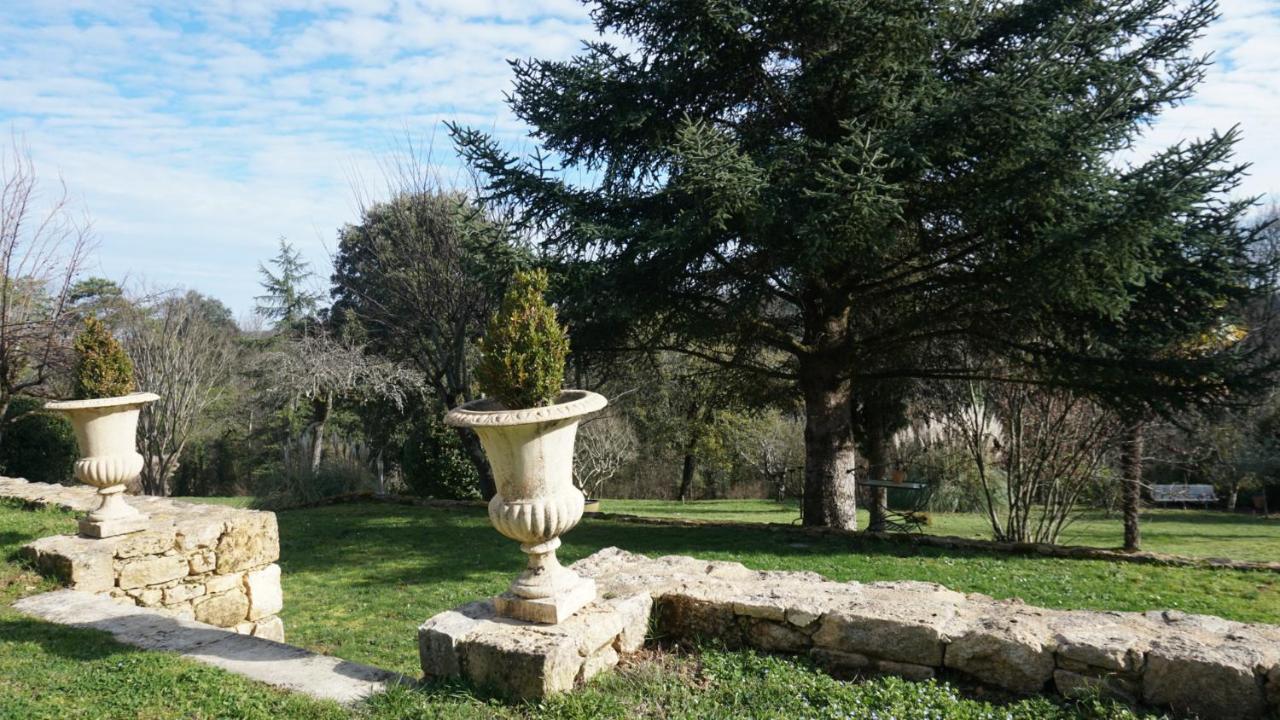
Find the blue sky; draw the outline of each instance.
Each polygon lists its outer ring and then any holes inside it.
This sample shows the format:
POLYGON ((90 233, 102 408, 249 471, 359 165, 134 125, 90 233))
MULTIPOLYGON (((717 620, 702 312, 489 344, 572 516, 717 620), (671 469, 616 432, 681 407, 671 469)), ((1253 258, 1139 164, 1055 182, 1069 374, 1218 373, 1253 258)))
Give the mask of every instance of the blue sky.
MULTIPOLYGON (((449 118, 490 130, 517 145, 525 132, 501 101, 511 82, 507 57, 569 57, 593 31, 585 8, 575 0, 132 0, 0 0, 0 122, 21 133, 45 179, 61 176, 93 217, 98 246, 87 272, 155 287, 190 287, 223 299, 240 316, 252 309, 259 261, 273 255, 277 237, 286 236, 303 250, 323 278, 337 227, 356 218, 353 182, 379 185, 378 162, 405 134, 435 140, 437 160, 452 162, 440 122, 449 118)), ((1137 152, 1240 123, 1245 136, 1238 152, 1255 166, 1241 193, 1280 195, 1280 0, 1223 0, 1223 18, 1200 45, 1219 59, 1194 101, 1162 118, 1137 152)))

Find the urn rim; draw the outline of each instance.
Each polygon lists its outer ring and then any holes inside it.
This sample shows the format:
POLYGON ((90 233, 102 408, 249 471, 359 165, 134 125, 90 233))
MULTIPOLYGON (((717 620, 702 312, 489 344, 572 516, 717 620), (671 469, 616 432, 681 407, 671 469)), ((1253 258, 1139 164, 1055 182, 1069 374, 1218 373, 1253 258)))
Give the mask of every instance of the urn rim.
POLYGON ((160 399, 159 395, 149 392, 134 392, 127 395, 103 398, 95 398, 75 400, 52 401, 45 404, 43 409, 58 411, 68 411, 133 406, 140 406, 160 399))
POLYGON ((568 419, 588 414, 604 408, 608 402, 605 397, 592 391, 568 389, 561 392, 553 405, 520 409, 508 409, 494 398, 483 398, 466 403, 450 411, 445 418, 445 424, 454 427, 499 426, 514 426, 568 419))

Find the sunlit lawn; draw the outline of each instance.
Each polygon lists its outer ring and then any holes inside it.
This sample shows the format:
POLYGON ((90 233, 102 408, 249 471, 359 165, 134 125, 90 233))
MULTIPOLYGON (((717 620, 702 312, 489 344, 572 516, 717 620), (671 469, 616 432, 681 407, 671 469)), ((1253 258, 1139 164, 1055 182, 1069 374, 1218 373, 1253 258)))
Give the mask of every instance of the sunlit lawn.
MULTIPOLYGON (((836 682, 802 660, 708 649, 700 656, 656 654, 632 663, 575 693, 541 703, 507 703, 458 685, 429 685, 419 690, 399 689, 350 710, 292 695, 163 653, 143 652, 120 646, 101 633, 71 629, 24 618, 7 607, 15 598, 54 587, 15 560, 16 548, 33 538, 74 530, 72 515, 55 511, 30 512, 0 502, 0 718, 355 718, 360 719, 425 718, 832 718, 867 717, 984 719, 1131 718, 1129 710, 1106 703, 1063 704, 1043 698, 994 702, 965 698, 948 685, 881 678, 859 683, 836 682)), ((494 533, 481 510, 446 510, 392 505, 357 504, 280 513, 286 605, 284 613, 290 642, 416 675, 415 626, 437 611, 500 590, 522 563, 516 545, 494 533)), ((1176 604, 1241 617, 1280 620, 1273 589, 1261 575, 1222 571, 1141 569, 1090 562, 938 556, 896 557, 900 549, 789 537, 784 531, 657 527, 589 519, 568 536, 563 554, 570 560, 612 543, 647 553, 683 552, 708 557, 740 559, 753 567, 812 568, 836 578, 930 577, 995 594, 1002 584, 1038 602, 1064 586, 1076 589, 1060 597, 1064 603, 1095 607, 1141 607, 1157 589, 1176 604), (1206 602, 1201 594, 1209 588, 1217 595, 1206 602)))
MULTIPOLYGON (((1280 517, 1265 518, 1254 515, 1228 513, 1216 510, 1147 509, 1142 516, 1143 545, 1146 550, 1196 557, 1221 557, 1241 560, 1280 561, 1280 517)), ((655 517, 744 522, 799 524, 799 508, 796 502, 781 503, 768 500, 719 500, 686 502, 643 500, 604 500, 602 511, 655 517)), ((1104 516, 1102 512, 1088 512, 1068 527, 1061 538, 1061 543, 1102 547, 1119 547, 1122 542, 1123 532, 1119 515, 1104 516)), ((973 538, 991 538, 990 524, 983 515, 934 513, 924 532, 973 538)), ((866 527, 866 510, 859 510, 859 527, 866 527)))

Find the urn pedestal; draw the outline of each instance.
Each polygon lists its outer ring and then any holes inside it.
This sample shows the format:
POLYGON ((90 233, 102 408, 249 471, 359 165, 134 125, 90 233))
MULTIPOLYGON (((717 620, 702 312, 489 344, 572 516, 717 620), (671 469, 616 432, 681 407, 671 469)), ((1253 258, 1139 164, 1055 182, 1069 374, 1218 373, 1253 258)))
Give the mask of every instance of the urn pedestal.
POLYGON ((562 566, 555 555, 562 535, 577 525, 583 515, 584 497, 571 481, 574 444, 580 418, 605 407, 608 401, 598 393, 568 389, 550 406, 509 411, 492 399, 475 400, 447 413, 446 425, 471 428, 478 434, 493 471, 497 492, 488 505, 490 521, 501 534, 520 543, 521 550, 528 556, 528 567, 516 578, 506 593, 495 598, 495 608, 506 617, 556 625, 595 599, 595 583, 562 566))
POLYGON ((135 393, 119 397, 50 402, 44 408, 65 414, 72 423, 81 457, 73 466, 76 480, 99 489, 100 505, 78 521, 80 534, 96 539, 145 530, 147 517, 128 504, 123 497, 126 482, 138 477, 143 467, 143 457, 137 452, 136 434, 139 415, 142 408, 160 397, 152 393, 135 393))

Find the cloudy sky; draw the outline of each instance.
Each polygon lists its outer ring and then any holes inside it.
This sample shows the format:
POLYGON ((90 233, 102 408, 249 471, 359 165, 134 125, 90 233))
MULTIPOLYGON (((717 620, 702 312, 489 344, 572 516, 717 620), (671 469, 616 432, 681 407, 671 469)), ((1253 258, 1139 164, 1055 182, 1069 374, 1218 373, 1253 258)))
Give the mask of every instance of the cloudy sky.
MULTIPOLYGON (((505 59, 515 57, 569 57, 592 32, 586 9, 574 0, 56 0, 0 0, 0 124, 12 127, 26 140, 44 177, 62 176, 93 217, 99 246, 89 272, 162 286, 188 286, 222 298, 238 315, 250 311, 257 290, 257 264, 274 253, 277 237, 286 236, 303 250, 323 277, 336 227, 355 218, 352 179, 377 177, 377 159, 407 134, 435 140, 437 160, 447 160, 449 146, 438 124, 451 118, 495 132, 516 145, 525 132, 501 102, 511 80, 505 59)), ((1244 133, 1239 155, 1255 164, 1242 193, 1280 195, 1280 0, 1222 0, 1223 18, 1200 45, 1218 59, 1195 101, 1168 114, 1150 133, 1150 143, 1165 143, 1240 124, 1244 133)))

